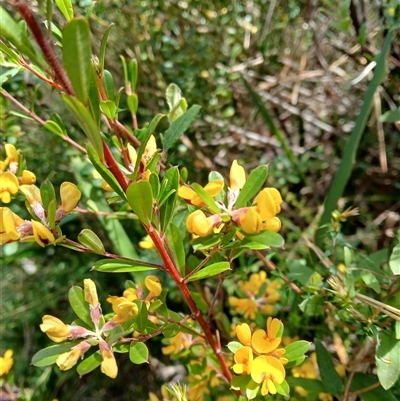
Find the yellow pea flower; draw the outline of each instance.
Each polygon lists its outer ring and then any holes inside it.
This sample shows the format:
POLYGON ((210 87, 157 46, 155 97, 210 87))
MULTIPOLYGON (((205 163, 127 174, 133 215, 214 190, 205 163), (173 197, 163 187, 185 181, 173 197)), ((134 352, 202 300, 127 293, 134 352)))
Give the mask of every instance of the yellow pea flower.
POLYGON ((282 224, 279 218, 275 217, 272 218, 272 219, 265 221, 262 225, 262 230, 267 230, 275 232, 278 232, 281 228, 282 224))
POLYGON ((40 246, 44 247, 50 243, 54 242, 55 238, 52 232, 46 227, 41 223, 34 220, 32 220, 32 227, 33 233, 35 240, 40 246))
POLYGON ((244 215, 240 219, 239 224, 243 231, 247 233, 248 234, 254 234, 259 233, 262 227, 262 220, 261 216, 257 211, 255 207, 249 207, 244 215))
POLYGON ((65 353, 59 355, 56 361, 57 365, 61 371, 65 371, 71 369, 91 346, 88 342, 82 341, 81 343, 74 347, 69 351, 65 353))
POLYGON ((257 304, 254 298, 250 298, 240 299, 236 297, 232 296, 231 295, 228 299, 229 304, 234 308, 235 308, 237 313, 243 313, 244 318, 248 319, 253 320, 255 319, 258 308, 257 304))
POLYGON ((81 192, 76 185, 70 182, 63 182, 60 187, 61 206, 59 207, 63 210, 68 213, 74 209, 77 205, 81 197, 81 192))
POLYGON ((234 359, 236 363, 237 364, 234 364, 232 368, 235 373, 239 375, 244 374, 250 374, 252 369, 253 357, 253 353, 251 348, 247 346, 244 346, 237 349, 234 355, 234 359))
POLYGON ((35 208, 39 203, 41 206, 42 202, 40 193, 40 189, 37 186, 33 185, 20 185, 19 189, 25 196, 29 204, 32 208, 35 208))
POLYGON ((201 237, 205 237, 209 235, 213 232, 213 219, 210 217, 207 218, 203 211, 199 210, 196 210, 187 217, 186 223, 186 227, 189 233, 195 234, 201 237))
POLYGON ((277 390, 275 384, 280 384, 284 382, 285 376, 285 370, 283 366, 279 360, 271 356, 258 356, 253 362, 251 372, 251 376, 254 381, 261 384, 261 395, 276 394, 277 390))
POLYGON ((123 293, 123 297, 124 297, 129 300, 127 301, 132 301, 138 299, 137 289, 135 288, 129 287, 131 288, 127 288, 123 293))
POLYGON ((112 349, 107 343, 107 342, 102 339, 101 339, 99 343, 99 346, 101 353, 103 359, 101 363, 101 372, 113 379, 117 377, 118 372, 118 368, 116 362, 112 349))
MULTIPOLYGON (((188 201, 193 205, 198 206, 203 206, 203 201, 197 194, 194 190, 187 186, 181 186, 178 190, 178 196, 179 196, 188 201)), ((213 198, 217 196, 222 190, 225 184, 223 180, 213 180, 208 183, 203 189, 209 196, 213 198)))
POLYGON ((236 334, 238 338, 241 343, 242 344, 246 346, 249 345, 251 346, 251 331, 249 325, 245 323, 243 323, 236 326, 236 334))
POLYGON ((84 279, 84 300, 92 306, 95 307, 99 304, 96 286, 94 282, 90 279, 84 279))
POLYGON ((231 166, 230 173, 230 189, 233 191, 242 189, 246 181, 246 174, 244 168, 238 164, 237 160, 235 159, 232 164, 231 166))
POLYGON ((12 356, 13 354, 13 350, 9 349, 8 350, 7 349, 2 357, 0 357, 0 377, 9 373, 13 365, 13 360, 12 356))
POLYGON ((36 178, 35 174, 30 171, 26 170, 23 170, 22 175, 21 179, 20 177, 21 184, 23 184, 30 185, 35 183, 36 182, 36 178))
POLYGON ((162 352, 164 355, 175 354, 179 352, 183 347, 183 343, 182 332, 179 332, 177 335, 169 339, 170 344, 167 346, 161 348, 162 352))
POLYGON ((283 201, 280 194, 278 190, 274 188, 264 188, 257 196, 254 201, 257 205, 257 210, 260 214, 263 221, 271 219, 277 215, 281 210, 281 205, 283 201))
POLYGON ((124 297, 108 297, 106 302, 111 302, 113 311, 117 314, 110 320, 115 324, 120 324, 129 320, 136 316, 138 313, 138 306, 124 297))
POLYGON ((53 316, 49 315, 45 315, 42 319, 42 324, 40 324, 40 328, 42 332, 46 333, 51 340, 57 343, 65 342, 70 336, 70 328, 66 325, 59 319, 53 316))
POLYGON ((276 337, 281 328, 282 324, 279 319, 269 317, 267 321, 267 332, 261 329, 255 331, 252 337, 252 346, 258 353, 262 353, 266 354, 274 351, 279 345, 283 337, 276 337))
POLYGON ((139 247, 143 249, 150 250, 156 249, 154 243, 149 235, 146 235, 146 237, 144 237, 142 241, 139 241, 139 247))
POLYGON ((17 227, 25 222, 25 221, 15 214, 8 208, 4 207, 0 207, 0 245, 10 242, 18 240, 22 235, 17 231, 17 227))
POLYGON ((145 285, 146 287, 150 292, 153 297, 156 297, 160 295, 162 291, 162 286, 158 277, 150 275, 145 278, 145 285))
POLYGON ((12 162, 17 163, 18 161, 18 154, 17 150, 14 145, 7 143, 4 145, 8 161, 11 163, 12 162))
POLYGON ((151 135, 146 145, 145 150, 142 157, 142 160, 144 163, 145 164, 153 157, 157 150, 157 146, 155 137, 152 135, 151 135))
POLYGON ((19 187, 19 185, 17 177, 13 174, 9 172, 1 172, 0 175, 0 200, 4 203, 9 203, 11 200, 11 195, 15 195, 18 191, 19 187))

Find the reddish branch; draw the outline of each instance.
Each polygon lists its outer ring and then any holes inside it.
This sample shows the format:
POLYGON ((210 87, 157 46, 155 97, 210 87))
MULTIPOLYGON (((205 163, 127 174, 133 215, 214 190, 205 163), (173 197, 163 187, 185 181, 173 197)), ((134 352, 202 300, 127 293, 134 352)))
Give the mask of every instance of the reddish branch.
POLYGON ((181 292, 194 317, 198 322, 202 328, 208 343, 209 343, 218 359, 225 377, 230 384, 232 376, 230 371, 222 354, 221 348, 215 339, 208 324, 201 313, 192 297, 190 292, 183 278, 178 271, 164 247, 164 245, 157 231, 150 225, 145 227, 154 244, 159 251, 162 259, 165 265, 165 268, 177 285, 181 292))

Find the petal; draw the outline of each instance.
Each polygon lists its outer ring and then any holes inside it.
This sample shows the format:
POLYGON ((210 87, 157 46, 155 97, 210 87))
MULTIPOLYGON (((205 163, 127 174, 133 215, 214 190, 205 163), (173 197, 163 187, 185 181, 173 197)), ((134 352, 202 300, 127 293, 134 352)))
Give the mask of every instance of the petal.
POLYGON ((36 182, 36 178, 35 174, 27 170, 23 170, 21 179, 21 183, 24 184, 30 185, 35 183, 36 182))
POLYGON ((127 147, 129 160, 130 160, 131 165, 135 166, 137 159, 137 153, 135 149, 131 144, 128 144, 127 147))
POLYGON ((267 327, 268 337, 271 338, 276 338, 281 330, 282 326, 282 324, 280 320, 276 318, 269 317, 267 320, 267 327))
POLYGON ((20 238, 20 234, 16 228, 16 218, 22 220, 16 215, 8 208, 4 207, 0 207, 0 244, 2 245, 5 243, 18 240, 20 238))
POLYGON ((244 168, 238 164, 237 160, 235 159, 232 164, 230 171, 230 189, 233 191, 237 189, 242 189, 244 185, 246 180, 246 176, 244 168))
POLYGON ((94 307, 96 307, 99 303, 98 299, 97 290, 95 283, 90 279, 84 279, 84 295, 85 301, 94 307))
POLYGON ((241 324, 236 327, 236 334, 240 342, 244 345, 250 345, 251 343, 251 331, 249 325, 245 323, 241 324))
POLYGON ((180 186, 178 190, 178 196, 182 197, 184 199, 189 200, 193 199, 196 195, 196 193, 194 190, 187 186, 180 186))
POLYGON ((282 225, 282 224, 279 218, 275 217, 271 218, 273 219, 267 220, 262 224, 262 230, 266 230, 270 231, 277 232, 281 229, 282 225))
POLYGON ((225 184, 223 180, 212 180, 214 181, 210 181, 204 188, 205 191, 209 196, 214 197, 218 195, 222 190, 225 184))
POLYGON ((275 350, 279 345, 281 341, 281 337, 277 338, 269 338, 264 330, 260 329, 254 332, 252 338, 252 345, 255 350, 259 353, 267 354, 275 350))
POLYGON ((19 188, 19 185, 17 177, 13 174, 9 172, 1 172, 0 175, 0 196, 1 200, 5 203, 9 203, 11 199, 10 195, 13 195, 17 193, 19 188))
POLYGON ((260 215, 254 207, 249 207, 245 214, 240 220, 240 226, 245 233, 249 234, 253 234, 257 233, 261 230, 262 220, 260 215))
POLYGON ((262 220, 266 220, 271 219, 280 212, 281 208, 282 199, 280 194, 278 190, 274 188, 264 188, 257 196, 254 201, 257 205, 257 211, 261 214, 262 220))
POLYGON ((77 205, 81 197, 81 193, 77 186, 74 184, 70 182, 63 182, 60 187, 61 207, 65 212, 69 212, 73 210, 77 205))
POLYGON ((18 154, 16 149, 14 145, 8 143, 4 145, 7 157, 9 160, 9 162, 17 162, 18 160, 18 154))
POLYGON ((204 213, 204 212, 200 210, 196 210, 196 211, 190 214, 187 219, 186 223, 186 227, 189 233, 193 233, 200 236, 200 237, 204 237, 212 233, 213 229, 213 224, 212 220, 207 218, 204 213))
POLYGON ((162 291, 162 286, 158 277, 154 276, 147 276, 145 279, 145 285, 152 295, 156 297, 160 295, 162 291))
POLYGON ((32 225, 33 233, 35 240, 40 246, 44 247, 50 243, 54 242, 55 238, 52 232, 46 227, 41 223, 34 220, 32 220, 32 225))

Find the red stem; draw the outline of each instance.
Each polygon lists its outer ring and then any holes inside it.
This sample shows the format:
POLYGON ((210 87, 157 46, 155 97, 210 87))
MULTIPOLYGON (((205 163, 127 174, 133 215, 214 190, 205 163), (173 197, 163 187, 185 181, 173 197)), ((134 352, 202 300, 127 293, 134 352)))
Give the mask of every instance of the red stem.
POLYGON ((119 183, 124 192, 126 192, 127 188, 128 188, 129 182, 128 180, 121 171, 118 166, 115 159, 106 143, 103 140, 103 147, 105 159, 107 163, 107 165, 110 170, 119 183))
POLYGON ((159 252, 162 259, 165 265, 165 268, 177 285, 181 292, 194 317, 198 322, 202 328, 208 343, 209 343, 220 363, 224 375, 230 384, 232 377, 232 375, 222 354, 220 345, 216 342, 209 326, 201 313, 192 297, 190 292, 186 284, 170 258, 158 233, 152 226, 145 226, 148 233, 159 252))

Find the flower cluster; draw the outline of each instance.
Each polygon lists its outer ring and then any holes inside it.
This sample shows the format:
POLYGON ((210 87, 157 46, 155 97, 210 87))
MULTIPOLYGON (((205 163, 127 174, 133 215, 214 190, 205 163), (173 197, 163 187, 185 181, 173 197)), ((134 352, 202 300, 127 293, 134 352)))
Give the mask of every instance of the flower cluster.
POLYGON ((117 326, 126 322, 138 315, 138 305, 133 300, 143 300, 148 307, 153 299, 161 294, 162 288, 160 281, 156 276, 147 276, 145 279, 145 285, 148 290, 148 295, 144 299, 144 292, 141 286, 137 288, 129 288, 125 290, 122 297, 112 296, 108 297, 107 301, 111 303, 114 315, 106 322, 98 299, 97 290, 94 282, 90 279, 84 279, 84 300, 88 307, 90 318, 90 322, 84 322, 91 328, 89 329, 75 324, 69 325, 65 324, 59 319, 50 315, 45 315, 42 319, 41 330, 46 333, 51 340, 57 343, 61 343, 70 340, 82 340, 79 344, 72 347, 69 351, 59 355, 56 362, 60 370, 69 370, 77 363, 92 346, 98 345, 102 359, 100 366, 102 373, 111 378, 115 378, 118 373, 118 369, 113 350, 114 344, 107 341, 109 332, 117 326))
POLYGON ((236 331, 237 336, 240 342, 236 348, 234 355, 234 359, 235 363, 232 368, 235 374, 240 375, 249 375, 253 383, 261 389, 261 395, 276 394, 279 386, 284 383, 286 374, 284 365, 289 361, 283 357, 285 350, 278 347, 282 339, 283 326, 280 320, 269 317, 267 321, 267 330, 259 329, 252 333, 249 326, 244 323, 237 326, 236 331))
POLYGON ((13 351, 10 349, 7 349, 2 357, 0 357, 0 377, 1 377, 9 373, 10 372, 13 365, 13 357, 12 359, 13 351))
POLYGON ((237 313, 242 313, 246 319, 255 320, 257 311, 260 311, 267 315, 273 315, 275 308, 273 304, 280 300, 280 294, 278 290, 281 288, 281 284, 276 280, 272 281, 268 279, 265 271, 259 271, 261 272, 251 274, 248 281, 239 281, 238 284, 239 293, 241 293, 244 297, 238 298, 234 296, 230 296, 228 300, 229 304, 235 309, 237 313))
POLYGON ((31 171, 23 169, 24 163, 21 152, 17 151, 14 145, 6 143, 4 146, 6 154, 5 160, 0 160, 0 200, 4 203, 9 203, 11 200, 11 196, 16 195, 20 185, 28 185, 36 183, 36 176, 31 171))
MULTIPOLYGON (((208 236, 216 230, 220 230, 223 224, 230 222, 237 226, 244 234, 257 234, 264 230, 278 232, 281 227, 281 221, 276 216, 281 210, 282 199, 278 190, 274 188, 264 188, 256 195, 251 206, 235 208, 235 204, 246 182, 246 176, 244 168, 234 159, 230 171, 230 185, 227 189, 226 198, 223 191, 225 186, 224 180, 220 179, 216 179, 209 182, 202 190, 216 205, 220 212, 216 213, 212 211, 207 207, 199 193, 188 186, 181 186, 178 191, 178 195, 184 199, 190 204, 199 208, 192 212, 188 217, 186 223, 186 227, 189 233, 202 237, 208 236), (224 197, 227 200, 223 203, 224 197)), ((243 234, 239 232, 238 237, 243 239, 243 234)))
POLYGON ((21 152, 16 149, 12 144, 4 144, 7 156, 4 161, 0 161, 0 200, 4 203, 10 203, 11 197, 19 192, 25 196, 27 208, 33 218, 32 220, 25 220, 13 213, 11 209, 7 207, 0 207, 0 245, 15 241, 21 240, 28 241, 33 239, 42 247, 57 240, 55 235, 60 235, 55 226, 59 224, 61 218, 70 213, 77 205, 81 197, 81 193, 74 183, 67 182, 61 183, 60 192, 61 204, 57 207, 53 204, 53 208, 54 214, 51 222, 49 217, 49 213, 42 200, 41 190, 34 185, 36 178, 34 174, 27 170, 20 170, 24 163, 21 152))

